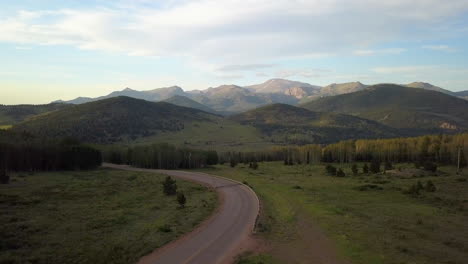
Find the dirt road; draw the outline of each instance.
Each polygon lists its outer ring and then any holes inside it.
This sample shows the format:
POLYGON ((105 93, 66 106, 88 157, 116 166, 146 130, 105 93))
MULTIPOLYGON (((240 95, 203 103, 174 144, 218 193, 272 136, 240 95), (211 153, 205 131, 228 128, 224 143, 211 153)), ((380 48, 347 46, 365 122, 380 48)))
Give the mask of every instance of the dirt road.
POLYGON ((202 264, 231 263, 237 254, 246 249, 249 243, 250 236, 253 230, 259 209, 259 200, 253 191, 245 185, 226 179, 202 173, 194 172, 142 169, 119 165, 109 164, 104 164, 103 167, 135 171, 155 172, 172 176, 176 178, 193 181, 216 189, 220 197, 221 202, 218 209, 213 216, 212 216, 195 230, 179 239, 165 246, 142 258, 138 263, 145 264, 202 264))

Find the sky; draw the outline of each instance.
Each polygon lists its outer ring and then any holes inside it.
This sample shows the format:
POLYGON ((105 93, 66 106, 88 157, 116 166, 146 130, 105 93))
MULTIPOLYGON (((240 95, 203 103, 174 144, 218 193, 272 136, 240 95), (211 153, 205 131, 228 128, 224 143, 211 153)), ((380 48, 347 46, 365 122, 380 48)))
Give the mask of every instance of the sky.
POLYGON ((79 96, 95 97, 128 87, 137 90, 146 90, 177 85, 185 90, 204 89, 224 84, 250 85, 260 83, 272 78, 282 78, 306 82, 315 85, 360 81, 364 84, 426 82, 454 91, 468 90, 468 0, 394 0, 388 1, 372 0, 181 0, 17 0, 0 1, 0 104, 43 104, 59 99, 69 100, 79 96))

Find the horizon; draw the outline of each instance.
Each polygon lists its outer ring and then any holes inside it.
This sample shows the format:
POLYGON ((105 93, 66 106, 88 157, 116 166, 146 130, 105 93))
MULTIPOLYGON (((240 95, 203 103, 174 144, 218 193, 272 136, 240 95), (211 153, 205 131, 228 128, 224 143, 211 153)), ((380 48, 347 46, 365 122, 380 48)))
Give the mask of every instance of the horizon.
POLYGON ((365 84, 426 82, 451 91, 468 90, 468 52, 466 48, 468 37, 468 2, 459 0, 448 3, 438 0, 414 3, 395 1, 388 3, 359 0, 349 1, 263 1, 180 1, 122 0, 110 2, 95 0, 75 2, 26 0, 0 4, 0 53, 4 62, 0 67, 0 104, 45 104, 59 99, 68 100, 78 97, 98 97, 127 87, 139 91, 177 85, 185 91, 200 90, 225 84, 244 86, 262 83, 266 80, 277 78, 293 80, 320 86, 336 83, 359 81, 365 84))

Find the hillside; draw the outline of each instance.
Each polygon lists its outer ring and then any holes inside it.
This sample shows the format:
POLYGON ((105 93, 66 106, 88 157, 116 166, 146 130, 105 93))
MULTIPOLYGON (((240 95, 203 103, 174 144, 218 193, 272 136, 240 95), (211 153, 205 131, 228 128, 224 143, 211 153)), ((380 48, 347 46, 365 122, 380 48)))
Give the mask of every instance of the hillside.
POLYGON ((423 82, 412 82, 414 83, 407 84, 406 87, 413 88, 418 88, 428 90, 435 91, 447 94, 454 96, 456 96, 456 93, 453 92, 431 84, 423 82))
POLYGON ((179 106, 180 106, 197 109, 206 112, 216 114, 216 111, 205 105, 199 103, 185 96, 184 96, 177 95, 163 101, 169 103, 179 106))
POLYGON ((0 126, 4 126, 11 125, 18 123, 27 119, 33 116, 65 108, 69 105, 54 103, 51 104, 41 105, 0 105, 0 126))
POLYGON ((327 143, 345 139, 360 138, 375 138, 395 136, 397 135, 392 129, 376 122, 348 115, 332 113, 313 112, 306 109, 284 104, 273 104, 236 115, 231 117, 231 119, 245 125, 251 125, 258 128, 262 133, 278 143, 295 143, 299 144, 314 143, 327 143))
POLYGON ((213 122, 220 118, 218 117, 196 109, 177 106, 169 103, 161 102, 157 103, 126 97, 117 97, 79 105, 70 106, 62 110, 34 117, 13 127, 14 130, 24 130, 29 131, 40 136, 59 137, 71 136, 87 142, 104 143, 126 140, 132 140, 141 137, 151 136, 159 132, 170 131, 178 131, 184 129, 185 124, 198 121, 213 122))
POLYGON ((345 113, 377 121, 392 127, 402 129, 405 133, 416 134, 434 132, 454 132, 468 129, 468 101, 438 92, 422 89, 416 89, 388 84, 377 85, 372 86, 365 90, 353 93, 323 98, 303 104, 302 107, 314 111, 345 113))

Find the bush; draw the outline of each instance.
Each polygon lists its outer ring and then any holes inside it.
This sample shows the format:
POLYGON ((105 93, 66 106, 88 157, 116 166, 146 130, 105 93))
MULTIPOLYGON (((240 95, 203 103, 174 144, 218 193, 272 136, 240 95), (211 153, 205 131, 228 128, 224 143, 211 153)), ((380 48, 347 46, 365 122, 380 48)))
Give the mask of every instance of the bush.
POLYGON ((430 180, 426 182, 425 189, 428 192, 435 192, 436 190, 436 188, 432 181, 430 181, 430 180))
POLYGON ((7 170, 0 170, 0 183, 3 184, 8 184, 10 180, 10 178, 6 171, 7 170))
POLYGON ((175 195, 177 191, 177 187, 175 179, 174 181, 170 176, 167 176, 163 182, 162 184, 163 186, 163 190, 164 194, 169 196, 170 195, 175 195))
POLYGON ((158 228, 158 231, 166 233, 168 233, 172 231, 172 228, 167 224, 163 225, 158 228))
POLYGON ((249 168, 251 168, 255 170, 258 169, 258 164, 255 160, 253 163, 252 161, 249 165, 249 168))
POLYGON ((438 171, 437 170, 437 165, 434 163, 430 161, 426 161, 423 166, 424 170, 434 172, 438 171))
POLYGON ((230 166, 233 168, 237 166, 237 161, 236 160, 231 158, 230 162, 230 166))
POLYGON ((351 168, 351 170, 354 176, 356 176, 358 173, 358 168, 356 164, 353 164, 351 168))
POLYGON ((367 164, 364 164, 363 167, 363 172, 364 174, 368 174, 369 172, 369 168, 367 164))
POLYGON ((325 169, 327 174, 332 175, 330 176, 335 176, 337 172, 337 169, 333 166, 329 164, 325 167, 325 169))
POLYGON ((393 168, 393 166, 391 162, 387 161, 386 161, 384 165, 384 169, 387 170, 392 170, 393 168))
POLYGON ((177 195, 177 200, 181 208, 184 208, 186 203, 186 199, 185 195, 181 192, 180 191, 177 195))
POLYGON ((336 176, 339 177, 345 177, 346 175, 342 169, 341 168, 337 170, 336 176))
POLYGON ((374 173, 379 173, 380 171, 380 165, 381 165, 379 160, 375 159, 373 160, 372 161, 370 165, 370 172, 376 174, 374 173))

